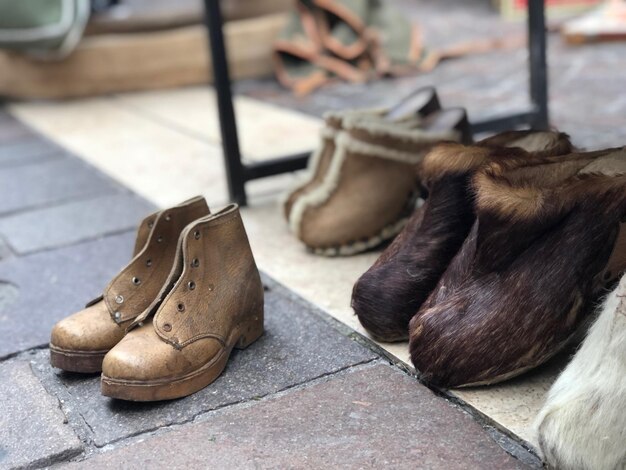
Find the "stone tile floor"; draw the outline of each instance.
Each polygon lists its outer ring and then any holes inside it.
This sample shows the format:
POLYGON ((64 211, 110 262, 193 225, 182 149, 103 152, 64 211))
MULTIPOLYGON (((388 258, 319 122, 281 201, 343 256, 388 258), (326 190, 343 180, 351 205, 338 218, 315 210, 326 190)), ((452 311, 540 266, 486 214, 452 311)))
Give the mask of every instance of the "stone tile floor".
POLYGON ((188 398, 167 402, 137 404, 108 399, 99 395, 99 376, 67 373, 50 368, 46 345, 52 324, 94 297, 131 254, 134 224, 155 207, 87 164, 0 112, 0 236, 2 243, 0 269, 0 469, 50 467, 147 468, 328 468, 538 468, 541 464, 535 456, 493 428, 474 417, 469 410, 438 395, 361 343, 348 329, 266 276, 266 334, 250 348, 234 353, 224 374, 212 385, 188 398))

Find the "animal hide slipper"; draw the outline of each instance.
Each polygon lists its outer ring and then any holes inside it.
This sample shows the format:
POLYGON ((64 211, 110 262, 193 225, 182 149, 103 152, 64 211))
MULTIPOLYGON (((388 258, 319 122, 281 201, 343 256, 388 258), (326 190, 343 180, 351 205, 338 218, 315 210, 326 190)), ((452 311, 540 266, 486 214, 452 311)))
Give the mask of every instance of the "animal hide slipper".
POLYGON ((399 125, 415 125, 415 118, 425 117, 440 109, 439 99, 434 87, 425 87, 417 90, 393 107, 387 110, 351 110, 339 112, 329 112, 325 114, 325 124, 321 131, 320 144, 316 150, 309 159, 307 174, 302 182, 288 193, 283 202, 284 216, 288 222, 292 206, 298 198, 320 184, 329 168, 331 159, 335 151, 335 137, 342 128, 343 119, 349 117, 370 116, 374 119, 383 119, 390 122, 395 122, 399 125))
POLYGON ((416 167, 430 147, 444 140, 460 140, 462 135, 460 127, 468 124, 464 111, 455 109, 437 112, 424 123, 416 121, 413 127, 372 119, 355 117, 344 120, 343 130, 338 133, 335 141, 336 149, 329 168, 321 184, 301 197, 294 203, 290 217, 290 225, 294 234, 315 253, 329 256, 354 254, 370 249, 395 236, 403 227, 408 217, 414 210, 418 186, 416 167), (451 124, 450 116, 454 116, 455 124, 451 124))
POLYGON ((550 389, 547 399, 536 420, 539 444, 546 462, 553 467, 562 469, 601 470, 626 469, 626 277, 623 277, 618 288, 609 295, 598 318, 591 328, 587 337, 570 363, 550 389))
POLYGON ((603 291, 612 285, 626 266, 626 148, 622 148, 550 158, 540 165, 520 159, 504 160, 489 165, 473 177, 477 218, 467 238, 427 300, 409 324, 410 350, 413 363, 426 380, 443 387, 456 387, 496 383, 518 375, 543 363, 563 348, 588 319, 588 312, 603 291))
POLYGON ((403 341, 407 339, 409 321, 434 288, 450 262, 460 248, 475 220, 470 184, 472 175, 479 169, 490 162, 522 155, 529 159, 539 159, 546 155, 561 155, 571 152, 572 147, 567 135, 556 132, 513 131, 498 135, 480 142, 474 146, 465 146, 458 144, 443 144, 435 148, 425 157, 420 169, 423 185, 428 189, 428 198, 425 205, 415 211, 402 231, 386 249, 375 263, 355 284, 352 296, 352 306, 361 323, 375 339, 386 342, 403 341), (508 147, 518 147, 531 153, 517 152, 508 147))

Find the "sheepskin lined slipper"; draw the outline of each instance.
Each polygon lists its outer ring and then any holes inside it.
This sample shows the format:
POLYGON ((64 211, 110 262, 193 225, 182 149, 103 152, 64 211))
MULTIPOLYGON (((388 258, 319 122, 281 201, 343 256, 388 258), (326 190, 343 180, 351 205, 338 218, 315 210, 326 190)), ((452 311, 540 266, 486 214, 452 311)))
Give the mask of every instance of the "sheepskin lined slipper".
POLYGON ((411 359, 425 379, 445 388, 495 383, 518 375, 545 362, 565 346, 585 322, 590 308, 605 289, 610 287, 626 267, 626 148, 548 158, 543 165, 524 165, 524 160, 505 160, 491 164, 473 177, 477 219, 463 245, 423 306, 411 321, 409 327, 411 359))
POLYGON ((109 284, 104 291, 103 295, 92 301, 82 310, 62 320, 55 325, 51 333, 50 348, 50 361, 53 366, 69 371, 86 373, 99 372, 106 353, 122 339, 126 331, 135 318, 158 303, 160 299, 158 295, 167 277, 174 259, 178 237, 185 226, 194 220, 211 213, 203 197, 198 197, 171 208, 158 212, 147 217, 141 222, 137 234, 133 259, 109 284))
POLYGON ((425 87, 417 90, 389 110, 351 110, 340 112, 329 112, 325 114, 325 126, 321 129, 320 145, 309 159, 307 174, 303 182, 299 184, 287 194, 283 204, 285 218, 289 221, 291 209, 296 199, 320 184, 329 168, 331 159, 335 151, 335 138, 342 127, 343 119, 349 117, 370 117, 374 119, 382 119, 386 121, 395 122, 399 125, 410 126, 420 122, 415 120, 420 117, 425 117, 440 109, 439 99, 434 87, 425 87))
POLYGON ((244 349, 263 335, 264 305, 264 291, 238 208, 232 204, 220 211, 194 221, 183 230, 178 240, 176 257, 167 283, 171 289, 163 301, 153 312, 136 319, 126 335, 105 357, 102 368, 102 392, 105 396, 135 401, 152 401, 178 398, 194 393, 214 381, 223 371, 233 348, 244 349))
POLYGON ((402 231, 368 271, 364 273, 354 286, 352 297, 352 306, 362 325, 377 340, 386 342, 403 341, 407 339, 409 322, 433 289, 450 262, 461 246, 475 220, 470 185, 472 175, 479 169, 489 163, 501 159, 520 157, 541 161, 541 157, 547 155, 561 155, 571 152, 572 148, 567 135, 556 132, 514 131, 495 136, 472 146, 465 146, 458 144, 443 144, 435 148, 425 157, 420 169, 423 184, 429 192, 425 205, 415 211, 402 231), (532 153, 518 152, 504 146, 518 147, 532 153))
POLYGON ((465 112, 460 110, 434 112, 425 123, 416 123, 414 127, 400 126, 383 121, 356 117, 345 119, 343 125, 335 140, 336 149, 322 183, 301 197, 294 203, 290 217, 290 226, 294 234, 310 249, 318 254, 330 256, 349 255, 368 250, 395 236, 403 227, 408 217, 413 211, 419 187, 416 168, 427 151, 442 140, 460 140, 462 133, 458 127, 467 123, 465 112), (450 124, 450 114, 455 117, 455 125, 450 124))
POLYGON ((562 469, 601 470, 626 469, 626 277, 622 277, 619 287, 609 295, 598 318, 591 328, 587 337, 570 363, 550 389, 547 399, 536 420, 539 444, 546 462, 553 467, 562 469))

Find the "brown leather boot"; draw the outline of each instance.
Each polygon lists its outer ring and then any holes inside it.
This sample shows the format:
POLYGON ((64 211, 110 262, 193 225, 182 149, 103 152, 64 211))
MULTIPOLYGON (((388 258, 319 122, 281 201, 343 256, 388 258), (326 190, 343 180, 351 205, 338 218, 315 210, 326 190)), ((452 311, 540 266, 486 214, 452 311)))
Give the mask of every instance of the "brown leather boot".
POLYGON ((472 175, 482 167, 491 162, 517 157, 522 153, 526 159, 540 162, 543 156, 568 154, 573 149, 567 135, 556 132, 513 131, 497 135, 472 146, 465 146, 457 144, 444 144, 436 148, 425 157, 420 170, 423 185, 428 189, 428 198, 425 204, 412 215, 405 227, 368 271, 361 276, 353 288, 352 306, 361 323, 376 340, 387 342, 408 340, 408 326, 411 319, 434 288, 450 262, 461 246, 475 220, 470 183, 472 175))
POLYGON ((203 197, 197 197, 172 208, 157 212, 145 218, 139 226, 132 260, 109 284, 102 295, 87 304, 86 308, 58 322, 52 330, 50 346, 51 365, 68 371, 88 373, 100 372, 105 354, 122 339, 127 328, 135 318, 158 303, 163 285, 171 269, 179 236, 183 229, 191 222, 210 213, 209 209, 203 197))
POLYGON ((493 163, 473 177, 477 220, 460 250, 421 309, 409 323, 411 361, 426 379, 445 388, 495 383, 520 374, 543 363, 564 347, 586 323, 591 309, 626 269, 626 147, 549 159, 542 165, 524 166, 522 161, 493 163))
POLYGON ((336 112, 329 112, 325 114, 325 124, 321 131, 320 145, 309 159, 307 175, 304 180, 288 193, 283 204, 285 218, 289 221, 292 208, 296 200, 321 184, 328 170, 335 151, 335 139, 343 127, 344 119, 359 117, 392 122, 399 126, 410 126, 415 119, 423 118, 440 109, 439 99, 434 87, 425 87, 417 90, 389 110, 352 110, 336 112))
POLYGON ((152 318, 149 313, 137 318, 133 326, 126 335, 104 358, 102 377, 102 394, 111 397, 136 401, 151 401, 179 398, 193 393, 207 386, 221 374, 233 348, 244 349, 263 334, 263 288, 237 206, 233 204, 219 212, 196 221, 189 225, 180 236, 178 253, 168 283, 173 287, 152 318))

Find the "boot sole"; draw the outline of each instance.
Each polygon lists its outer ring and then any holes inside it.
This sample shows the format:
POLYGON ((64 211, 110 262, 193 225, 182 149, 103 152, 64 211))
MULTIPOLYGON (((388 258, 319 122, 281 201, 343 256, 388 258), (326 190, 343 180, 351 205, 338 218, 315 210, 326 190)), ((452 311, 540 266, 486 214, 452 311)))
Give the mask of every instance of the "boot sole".
POLYGON ((52 366, 69 372, 88 373, 94 373, 101 372, 102 368, 102 364, 105 356, 108 351, 88 351, 68 350, 49 344, 50 354, 50 362, 52 366))
POLYGON ((364 240, 337 246, 324 248, 317 248, 306 245, 307 249, 316 255, 327 257, 333 257, 350 256, 369 251, 392 239, 402 231, 409 219, 408 217, 404 217, 385 227, 376 235, 364 240))
POLYGON ((209 362, 200 368, 182 377, 150 381, 137 381, 116 379, 102 375, 101 380, 101 391, 102 395, 112 398, 138 402, 169 400, 180 398, 190 395, 208 386, 218 378, 225 368, 233 348, 238 349, 245 349, 261 337, 264 331, 262 327, 260 330, 246 332, 246 336, 240 336, 209 362))

